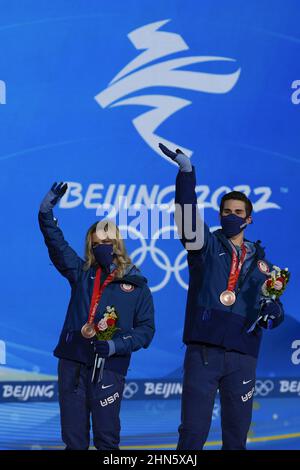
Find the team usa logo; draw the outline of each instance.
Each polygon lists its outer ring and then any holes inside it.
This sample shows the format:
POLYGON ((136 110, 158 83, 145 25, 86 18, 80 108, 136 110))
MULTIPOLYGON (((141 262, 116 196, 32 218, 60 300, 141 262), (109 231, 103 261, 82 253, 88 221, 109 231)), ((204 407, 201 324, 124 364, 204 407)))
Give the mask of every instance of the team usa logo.
POLYGON ((254 386, 249 392, 244 395, 241 395, 241 398, 243 402, 246 402, 252 398, 255 391, 255 390, 254 386))
POLYGON ((124 283, 120 284, 121 289, 125 292, 132 292, 134 290, 134 286, 130 284, 129 284, 124 283))
POLYGON ((268 265, 265 261, 261 260, 260 259, 257 263, 258 269, 264 274, 268 274, 270 270, 269 266, 268 265))

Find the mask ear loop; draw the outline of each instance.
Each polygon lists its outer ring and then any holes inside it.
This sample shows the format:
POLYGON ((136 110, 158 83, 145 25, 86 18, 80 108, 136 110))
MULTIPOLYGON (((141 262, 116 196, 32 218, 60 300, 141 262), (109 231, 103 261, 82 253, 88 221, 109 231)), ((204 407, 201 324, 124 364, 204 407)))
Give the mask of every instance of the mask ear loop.
POLYGON ((247 217, 245 218, 251 217, 251 220, 249 224, 253 224, 253 219, 251 215, 250 215, 247 217))

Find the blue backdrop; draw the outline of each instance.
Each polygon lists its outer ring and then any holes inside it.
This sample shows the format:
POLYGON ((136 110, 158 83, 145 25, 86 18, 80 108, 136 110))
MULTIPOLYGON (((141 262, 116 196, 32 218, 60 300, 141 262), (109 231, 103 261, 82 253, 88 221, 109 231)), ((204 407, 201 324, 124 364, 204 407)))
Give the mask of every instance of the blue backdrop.
MULTIPOLYGON (((298 238, 300 157, 299 133, 300 93, 300 12, 297 0, 224 1, 194 0, 66 1, 0 1, 0 161, 2 270, 0 274, 1 296, 0 362, 1 400, 4 405, 14 402, 56 402, 56 360, 52 355, 64 318, 69 296, 69 286, 50 263, 37 223, 37 217, 40 201, 54 181, 69 181, 69 191, 55 212, 67 240, 83 256, 85 232, 96 219, 97 204, 116 204, 119 195, 127 196, 130 204, 168 204, 168 209, 160 209, 171 218, 162 232, 172 238, 166 241, 159 232, 152 240, 139 234, 136 240, 126 240, 127 248, 149 281, 155 300, 157 332, 150 349, 134 354, 128 377, 137 388, 128 388, 128 398, 151 399, 179 398, 183 349, 181 340, 186 296, 187 271, 184 252, 179 241, 175 239, 172 212, 176 167, 156 151, 158 141, 182 148, 190 155, 197 170, 199 203, 203 204, 206 220, 212 228, 218 226, 218 203, 225 192, 235 189, 245 191, 254 204, 254 224, 246 230, 249 239, 261 239, 272 262, 291 271, 291 282, 283 297, 287 318, 282 327, 265 335, 258 367, 260 383, 256 396, 300 397, 299 250, 298 238), (32 384, 44 387, 36 390, 32 384)), ((0 419, 6 420, 8 410, 2 407, 0 419)), ((7 442, 7 428, 3 428, 2 442, 7 442)), ((298 419, 292 430, 299 431, 298 419)))

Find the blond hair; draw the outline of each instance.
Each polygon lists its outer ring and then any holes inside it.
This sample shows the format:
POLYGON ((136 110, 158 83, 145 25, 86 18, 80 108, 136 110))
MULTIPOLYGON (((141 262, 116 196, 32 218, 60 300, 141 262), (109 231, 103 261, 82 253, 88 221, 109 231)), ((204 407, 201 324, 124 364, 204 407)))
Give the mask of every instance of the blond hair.
POLYGON ((128 266, 132 264, 131 260, 127 253, 124 242, 122 238, 118 227, 115 223, 110 220, 106 219, 99 222, 94 223, 88 230, 85 241, 85 259, 86 261, 83 268, 86 272, 91 266, 97 265, 97 262, 94 256, 92 248, 92 235, 96 232, 97 237, 102 240, 110 240, 113 246, 114 258, 114 262, 117 266, 116 277, 121 279, 124 275, 125 271, 128 266))

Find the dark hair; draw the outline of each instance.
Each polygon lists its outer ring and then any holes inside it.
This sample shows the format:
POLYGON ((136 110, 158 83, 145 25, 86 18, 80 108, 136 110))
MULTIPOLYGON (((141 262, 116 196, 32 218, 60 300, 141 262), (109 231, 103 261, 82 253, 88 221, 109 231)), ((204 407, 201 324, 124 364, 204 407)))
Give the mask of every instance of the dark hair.
POLYGON ((223 212, 224 206, 225 201, 230 200, 239 200, 244 202, 245 204, 246 215, 248 218, 251 214, 253 209, 253 206, 251 202, 245 194, 239 191, 233 191, 224 195, 221 200, 220 207, 220 214, 223 212))

